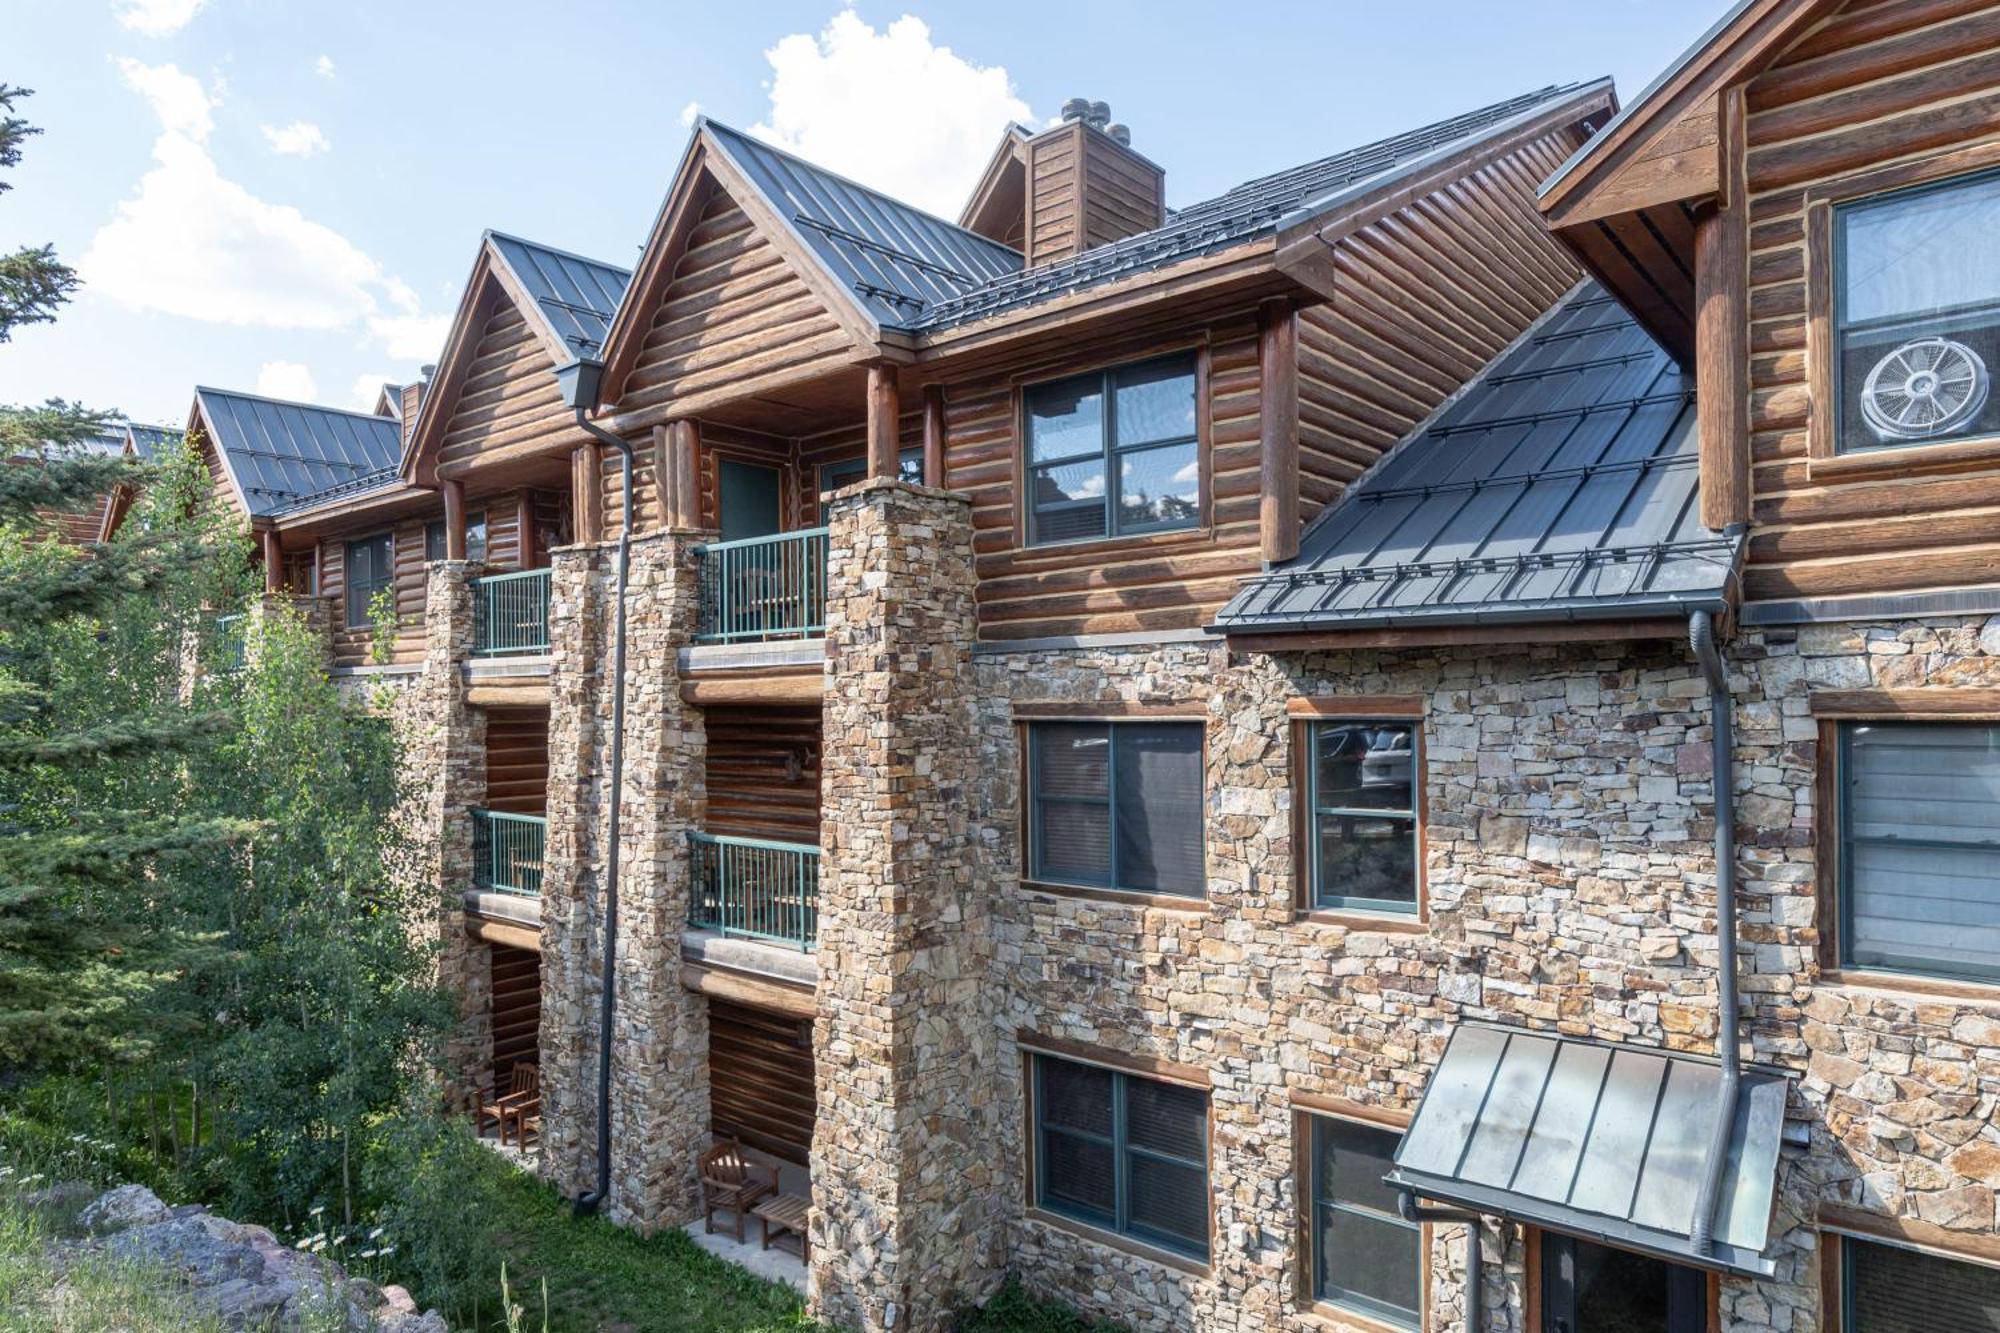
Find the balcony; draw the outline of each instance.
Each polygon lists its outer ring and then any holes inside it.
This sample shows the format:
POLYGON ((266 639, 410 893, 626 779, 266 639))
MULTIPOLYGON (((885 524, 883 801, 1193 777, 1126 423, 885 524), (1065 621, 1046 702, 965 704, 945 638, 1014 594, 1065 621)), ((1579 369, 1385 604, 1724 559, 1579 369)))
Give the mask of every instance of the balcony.
POLYGON ((810 951, 816 947, 820 850, 817 846, 695 832, 689 834, 693 873, 691 924, 695 927, 810 951))
POLYGON ((827 528, 820 527, 755 538, 706 544, 695 549, 701 585, 697 643, 720 644, 818 637, 824 633, 826 588, 827 528))
POLYGON ((534 897, 541 893, 545 858, 546 818, 476 809, 471 812, 473 823, 473 882, 478 891, 534 897))
POLYGON ((473 581, 475 624, 474 652, 485 657, 547 653, 550 643, 549 634, 550 570, 543 568, 482 577, 473 581))

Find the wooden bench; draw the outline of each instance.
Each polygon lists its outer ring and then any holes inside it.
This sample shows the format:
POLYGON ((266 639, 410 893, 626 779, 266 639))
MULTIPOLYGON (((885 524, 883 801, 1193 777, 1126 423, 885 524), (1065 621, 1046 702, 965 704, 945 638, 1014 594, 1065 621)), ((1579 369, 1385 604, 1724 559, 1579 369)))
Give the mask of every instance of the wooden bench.
POLYGON ((811 1203, 807 1196, 792 1194, 780 1194, 762 1200, 753 1207, 752 1212, 760 1219, 762 1249, 770 1249, 774 1227, 780 1235, 788 1230, 799 1237, 802 1260, 810 1266, 809 1222, 811 1203))

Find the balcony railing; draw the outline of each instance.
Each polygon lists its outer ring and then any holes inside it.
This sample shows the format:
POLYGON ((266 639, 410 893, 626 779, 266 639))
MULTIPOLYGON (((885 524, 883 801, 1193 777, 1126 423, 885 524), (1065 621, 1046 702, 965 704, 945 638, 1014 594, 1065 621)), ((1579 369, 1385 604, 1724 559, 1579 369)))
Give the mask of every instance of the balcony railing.
POLYGON ((216 617, 215 623, 215 648, 214 653, 215 669, 223 675, 242 670, 247 664, 246 644, 250 626, 250 617, 244 613, 235 613, 216 617))
POLYGON ((543 568, 482 577, 474 581, 475 609, 475 652, 481 655, 534 654, 548 651, 549 641, 550 570, 543 568))
POLYGON ((693 925, 730 934, 775 942, 810 951, 816 947, 820 849, 815 846, 756 839, 710 835, 698 832, 689 834, 694 872, 692 914, 693 925))
POLYGON ((700 642, 722 643, 784 638, 812 638, 824 633, 826 588, 827 528, 817 527, 765 537, 709 544, 695 549, 700 569, 700 620, 697 638, 700 642))
POLYGON ((542 887, 546 837, 546 818, 476 809, 472 813, 474 841, 473 876, 474 886, 483 891, 531 896, 539 895, 542 887))

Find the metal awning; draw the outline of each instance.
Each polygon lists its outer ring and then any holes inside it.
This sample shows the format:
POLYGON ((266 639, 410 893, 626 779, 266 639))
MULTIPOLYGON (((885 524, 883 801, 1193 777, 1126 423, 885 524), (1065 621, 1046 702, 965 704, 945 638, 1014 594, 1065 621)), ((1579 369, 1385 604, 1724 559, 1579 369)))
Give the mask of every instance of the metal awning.
POLYGON ((1772 1276, 1775 1262, 1765 1258, 1786 1095, 1784 1076, 1745 1068, 1710 1253, 1694 1254, 1689 1239, 1705 1154, 1715 1120, 1719 1065, 1712 1059, 1627 1045, 1577 1039, 1469 1022, 1455 1030, 1386 1181, 1424 1197, 1553 1229, 1678 1262, 1754 1276, 1772 1276))

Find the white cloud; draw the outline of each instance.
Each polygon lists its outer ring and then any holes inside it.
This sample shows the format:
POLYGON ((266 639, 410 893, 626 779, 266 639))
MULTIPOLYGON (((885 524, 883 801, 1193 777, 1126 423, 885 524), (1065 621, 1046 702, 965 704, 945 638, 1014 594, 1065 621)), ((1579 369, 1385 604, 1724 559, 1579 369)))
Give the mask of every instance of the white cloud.
POLYGON ((701 113, 700 102, 691 100, 684 106, 679 114, 679 122, 682 128, 691 128, 701 113))
POLYGON ((309 157, 328 150, 331 146, 325 135, 316 124, 304 121, 295 121, 288 125, 280 127, 268 125, 261 126, 261 131, 271 150, 279 155, 309 157))
POLYGON ((442 350, 450 325, 450 315, 404 315, 400 316, 372 316, 367 321, 368 332, 376 339, 385 353, 396 360, 425 362, 435 360, 442 350))
POLYGON ((355 379, 351 388, 349 401, 356 410, 372 411, 384 386, 396 382, 396 377, 388 372, 362 374, 355 379))
POLYGON ((773 71, 768 115, 751 132, 819 164, 852 177, 907 202, 953 218, 958 214, 1009 121, 1032 121, 1030 107, 1013 93, 1004 67, 981 67, 934 43, 928 25, 907 14, 878 31, 848 9, 832 17, 818 35, 790 34, 764 53, 773 71))
POLYGON ((261 364, 253 392, 263 396, 299 402, 312 402, 316 400, 316 385, 309 368, 300 363, 285 361, 272 361, 261 364))
POLYGON ((167 134, 183 136, 197 143, 205 141, 213 127, 212 112, 216 104, 204 90, 199 80, 181 71, 173 63, 151 66, 121 56, 116 62, 126 85, 147 99, 167 134))
POLYGON ((187 25, 205 5, 206 0, 117 0, 114 7, 118 22, 126 28, 150 36, 170 36, 187 25))
POLYGON ((314 66, 315 73, 322 78, 331 79, 335 77, 335 64, 329 56, 322 54, 317 57, 314 66))

